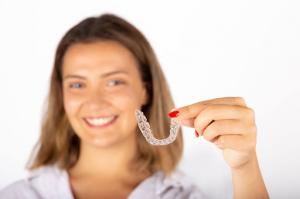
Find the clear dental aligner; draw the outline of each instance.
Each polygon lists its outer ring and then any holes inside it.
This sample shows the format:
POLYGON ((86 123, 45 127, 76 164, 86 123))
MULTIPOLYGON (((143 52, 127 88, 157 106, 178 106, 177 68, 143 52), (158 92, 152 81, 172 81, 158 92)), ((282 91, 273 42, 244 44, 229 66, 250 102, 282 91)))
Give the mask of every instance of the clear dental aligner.
POLYGON ((179 127, 180 126, 178 122, 177 122, 173 119, 171 119, 170 130, 170 135, 166 138, 162 139, 158 139, 154 137, 152 133, 150 128, 150 124, 147 121, 147 119, 141 110, 136 110, 135 113, 138 125, 139 128, 145 138, 147 142, 153 145, 166 145, 170 144, 176 140, 174 139, 176 139, 179 127))

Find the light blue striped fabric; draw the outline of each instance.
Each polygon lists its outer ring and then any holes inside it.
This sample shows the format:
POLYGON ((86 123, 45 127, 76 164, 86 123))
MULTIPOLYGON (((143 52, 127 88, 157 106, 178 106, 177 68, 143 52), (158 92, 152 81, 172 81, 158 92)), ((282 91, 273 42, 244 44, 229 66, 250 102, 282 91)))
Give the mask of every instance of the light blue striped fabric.
MULTIPOLYGON (((0 191, 0 199, 74 199, 71 191, 68 174, 65 170, 61 170, 55 166, 44 166, 30 173, 27 178, 16 182, 8 186, 0 191)), ((127 199, 198 199, 202 199, 206 198, 203 193, 188 177, 178 170, 175 170, 171 176, 166 177, 162 171, 157 172, 140 183, 132 192, 127 199)))

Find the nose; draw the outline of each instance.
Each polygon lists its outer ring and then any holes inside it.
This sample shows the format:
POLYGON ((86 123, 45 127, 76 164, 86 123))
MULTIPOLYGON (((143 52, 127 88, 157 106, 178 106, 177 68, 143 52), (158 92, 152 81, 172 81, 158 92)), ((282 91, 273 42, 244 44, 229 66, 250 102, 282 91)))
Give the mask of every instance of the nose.
POLYGON ((106 94, 98 89, 94 89, 90 91, 86 99, 86 106, 87 106, 92 109, 100 109, 106 107, 110 105, 110 101, 106 98, 108 98, 106 94))

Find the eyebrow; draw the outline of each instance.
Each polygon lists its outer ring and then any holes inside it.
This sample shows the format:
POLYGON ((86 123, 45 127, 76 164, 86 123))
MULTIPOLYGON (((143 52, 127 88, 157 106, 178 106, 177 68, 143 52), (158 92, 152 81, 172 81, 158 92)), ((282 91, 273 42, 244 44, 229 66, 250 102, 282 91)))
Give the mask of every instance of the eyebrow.
MULTIPOLYGON (((128 76, 128 72, 124 71, 110 71, 112 72, 105 73, 99 76, 103 78, 104 77, 105 77, 117 74, 127 74, 128 76)), ((71 75, 65 75, 67 76, 63 77, 63 80, 70 78, 73 78, 86 79, 84 76, 73 74, 69 74, 71 75)))

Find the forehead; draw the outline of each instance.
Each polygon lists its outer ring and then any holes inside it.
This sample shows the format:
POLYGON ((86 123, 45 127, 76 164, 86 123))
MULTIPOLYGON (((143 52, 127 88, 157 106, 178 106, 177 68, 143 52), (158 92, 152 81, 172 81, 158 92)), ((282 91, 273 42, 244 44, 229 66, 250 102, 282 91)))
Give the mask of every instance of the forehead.
POLYGON ((97 70, 109 70, 115 68, 126 70, 136 70, 138 64, 135 58, 131 52, 127 48, 120 44, 116 42, 112 41, 98 41, 91 43, 82 43, 72 44, 66 52, 63 61, 63 69, 64 73, 69 71, 86 69, 86 70, 90 69, 97 70))

